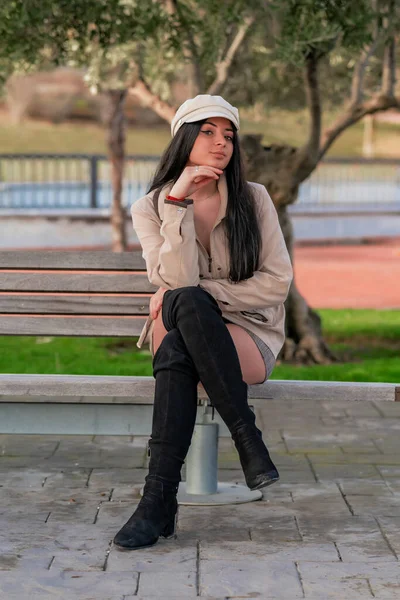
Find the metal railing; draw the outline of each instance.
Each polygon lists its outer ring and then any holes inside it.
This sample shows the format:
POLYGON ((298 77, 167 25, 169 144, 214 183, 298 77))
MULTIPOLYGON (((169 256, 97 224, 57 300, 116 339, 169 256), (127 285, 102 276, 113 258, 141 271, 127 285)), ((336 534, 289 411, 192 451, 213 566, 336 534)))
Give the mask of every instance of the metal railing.
MULTIPOLYGON (((84 209, 109 208, 112 198, 110 164, 106 156, 102 155, 68 154, 0 154, 0 209, 84 209)), ((159 157, 139 155, 126 157, 123 191, 123 204, 128 207, 137 199, 145 194, 147 186, 156 167, 159 157)))
POLYGON ((400 214, 400 160, 384 159, 341 158, 326 158, 317 167, 308 180, 301 185, 297 202, 290 207, 290 212, 296 214, 307 214, 330 213, 347 215, 352 214, 370 213, 382 214, 395 213, 400 214))
MULTIPOLYGON (((79 154, 0 154, 0 209, 74 210, 79 209, 109 209, 112 197, 110 166, 106 156, 79 154)), ((297 202, 288 209, 294 214, 342 214, 346 215, 367 213, 386 214, 390 213, 400 214, 400 161, 387 159, 335 159, 329 158, 320 163, 309 179, 301 185, 297 202)), ((159 160, 158 156, 137 155, 126 157, 123 192, 123 205, 128 207, 145 193, 159 160)))

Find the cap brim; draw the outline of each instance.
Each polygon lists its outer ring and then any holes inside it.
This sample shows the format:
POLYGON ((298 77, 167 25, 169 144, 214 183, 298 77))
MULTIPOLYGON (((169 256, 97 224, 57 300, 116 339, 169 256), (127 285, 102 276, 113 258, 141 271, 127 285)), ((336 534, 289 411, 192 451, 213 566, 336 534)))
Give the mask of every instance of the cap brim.
POLYGON ((217 111, 202 111, 204 112, 199 111, 199 113, 189 118, 184 121, 186 123, 190 123, 214 117, 223 117, 228 119, 234 124, 237 129, 239 129, 235 122, 235 120, 226 112, 215 110, 217 111))

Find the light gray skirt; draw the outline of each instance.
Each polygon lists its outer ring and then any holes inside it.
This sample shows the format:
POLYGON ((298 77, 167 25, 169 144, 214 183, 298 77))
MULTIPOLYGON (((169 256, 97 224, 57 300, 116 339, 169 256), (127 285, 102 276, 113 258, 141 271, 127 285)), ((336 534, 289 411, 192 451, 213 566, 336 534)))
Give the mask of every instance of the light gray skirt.
MULTIPOLYGON (((276 361, 275 357, 270 348, 266 345, 264 341, 255 334, 246 328, 244 328, 247 332, 252 338, 257 346, 263 358, 266 369, 266 377, 263 383, 268 380, 274 368, 276 361)), ((223 317, 224 323, 232 323, 228 320, 223 317)))

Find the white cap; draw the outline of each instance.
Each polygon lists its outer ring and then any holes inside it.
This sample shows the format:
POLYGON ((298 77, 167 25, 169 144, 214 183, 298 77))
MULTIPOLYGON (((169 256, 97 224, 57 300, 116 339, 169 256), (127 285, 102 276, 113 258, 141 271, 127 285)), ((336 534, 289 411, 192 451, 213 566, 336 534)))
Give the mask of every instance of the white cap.
POLYGON ((187 100, 179 107, 171 123, 171 133, 173 138, 181 125, 213 117, 224 117, 230 120, 239 131, 239 113, 237 108, 233 106, 220 96, 216 96, 203 94, 187 100))

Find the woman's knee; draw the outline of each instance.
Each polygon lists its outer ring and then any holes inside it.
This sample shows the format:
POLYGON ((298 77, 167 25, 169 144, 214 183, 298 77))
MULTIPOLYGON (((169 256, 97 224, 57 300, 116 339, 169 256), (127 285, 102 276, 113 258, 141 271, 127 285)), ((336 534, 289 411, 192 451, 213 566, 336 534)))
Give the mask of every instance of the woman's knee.
POLYGON ((168 290, 164 295, 164 300, 178 300, 184 302, 190 300, 194 301, 203 300, 207 298, 211 298, 215 301, 213 297, 207 292, 199 286, 186 286, 178 288, 172 290, 168 290))
POLYGON ((174 309, 182 306, 189 309, 194 307, 200 310, 205 310, 210 307, 222 314, 216 301, 213 296, 199 286, 186 286, 167 291, 164 295, 162 307, 162 318, 165 328, 169 330, 176 327, 174 315, 174 309))

